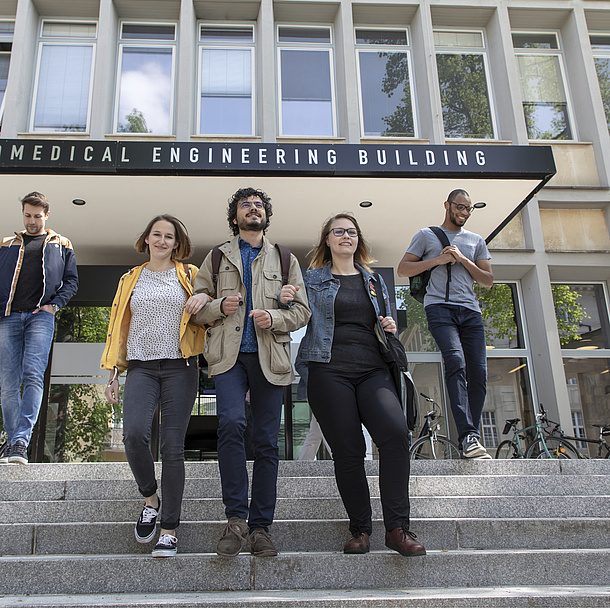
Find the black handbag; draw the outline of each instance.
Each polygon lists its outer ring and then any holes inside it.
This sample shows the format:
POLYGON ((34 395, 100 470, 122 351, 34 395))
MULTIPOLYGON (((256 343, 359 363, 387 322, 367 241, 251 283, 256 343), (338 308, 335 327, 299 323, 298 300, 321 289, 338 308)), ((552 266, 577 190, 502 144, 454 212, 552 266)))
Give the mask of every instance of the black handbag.
MULTIPOLYGON (((409 430, 414 430, 418 414, 418 394, 411 374, 408 370, 408 361, 404 347, 394 333, 384 332, 385 338, 386 352, 382 354, 394 380, 401 406, 405 415, 409 430)), ((374 274, 376 289, 376 296, 380 313, 384 318, 388 315, 381 285, 378 275, 374 274)))

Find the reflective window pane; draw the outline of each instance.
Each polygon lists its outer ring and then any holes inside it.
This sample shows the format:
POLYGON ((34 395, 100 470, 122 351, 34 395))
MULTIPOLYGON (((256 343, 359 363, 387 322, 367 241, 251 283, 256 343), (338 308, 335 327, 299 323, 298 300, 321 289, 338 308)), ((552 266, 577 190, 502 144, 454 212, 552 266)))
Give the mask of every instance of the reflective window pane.
POLYGON ((415 136, 409 72, 408 54, 397 52, 377 52, 359 51, 360 80, 364 136, 415 136))
POLYGON ((124 23, 122 26, 122 38, 129 40, 166 40, 171 41, 175 40, 175 25, 169 24, 138 24, 124 23))
POLYGON ((356 44, 363 44, 386 45, 399 45, 403 46, 407 45, 407 30, 388 30, 368 29, 356 28, 356 44))
POLYGON ((330 64, 330 53, 325 50, 301 50, 281 49, 281 93, 282 135, 295 135, 328 136, 334 135, 333 124, 330 64))
POLYGON ((526 48, 549 49, 558 49, 559 45, 557 35, 554 33, 513 33, 512 36, 514 48, 526 48))
POLYGON ((523 106, 529 139, 545 139, 554 140, 573 139, 568 118, 567 99, 560 67, 560 60, 559 56, 543 55, 518 55, 516 59, 519 72, 523 106))
POLYGON ((610 50, 610 34, 590 34, 590 42, 592 49, 597 50, 610 50))
POLYGON ((399 337, 407 352, 434 352, 438 351, 436 344, 432 336, 428 330, 426 314, 423 305, 410 296, 409 290, 408 286, 400 286, 396 288, 396 295, 399 337))
POLYGON ((173 94, 172 87, 172 47, 147 48, 143 47, 124 47, 122 56, 117 131, 120 132, 169 134, 172 130, 171 103, 173 94))
POLYGON ((560 341, 563 349, 576 349, 584 351, 610 347, 610 333, 608 321, 608 314, 602 285, 598 284, 585 285, 581 284, 570 285, 564 284, 551 284, 560 341))
POLYGON ((10 60, 10 53, 0 53, 0 108, 1 110, 6 90, 10 60))
POLYGON ((39 76, 35 103, 33 131, 86 131, 87 127, 93 46, 89 45, 50 45, 42 45, 40 59, 39 76))
POLYGON ((83 23, 71 21, 62 22, 44 21, 42 27, 42 36, 46 37, 65 38, 96 38, 97 25, 94 23, 83 23))
POLYGON ((419 409, 415 432, 416 437, 425 421, 425 415, 432 410, 437 411, 437 416, 434 421, 440 425, 440 433, 448 436, 457 443, 455 429, 449 407, 444 400, 445 395, 442 377, 442 366, 440 362, 411 362, 408 367, 412 375, 418 392, 430 398, 433 402, 426 400, 423 396, 419 395, 419 409))
POLYGON ((201 82, 200 133, 205 134, 224 134, 247 135, 252 133, 252 58, 250 49, 202 49, 201 82))
POLYGON ((478 298, 485 327, 486 344, 488 348, 505 349, 525 348, 524 340, 517 302, 517 289, 516 284, 495 283, 489 291, 477 285, 475 291, 478 298))
POLYGON ((594 58, 600 90, 604 107, 608 128, 610 132, 610 56, 608 57, 598 57, 594 58))
POLYGON ((223 27, 201 26, 200 31, 200 42, 253 42, 253 29, 251 26, 237 27, 223 27))
MULTIPOLYGON (((583 429, 585 438, 594 439, 599 438, 599 429, 594 424, 608 425, 609 421, 610 405, 610 360, 600 358, 566 358, 564 362, 564 369, 573 422, 577 424, 576 436, 583 436, 583 429)), ((591 457, 597 457, 598 444, 584 443, 586 448, 581 449, 582 453, 591 457)), ((572 431, 565 430, 566 434, 572 435, 572 431)), ((571 441, 575 444, 580 441, 571 441)))
POLYGON ((281 42, 304 43, 325 43, 327 44, 331 42, 331 32, 329 27, 307 27, 281 26, 278 29, 278 41, 281 42))
POLYGON ((484 45, 482 32, 472 31, 434 31, 434 42, 436 47, 451 47, 474 48, 482 48, 484 45))
POLYGON ((445 136, 452 138, 494 138, 488 88, 483 55, 479 54, 452 54, 438 53, 436 58, 442 104, 445 136))

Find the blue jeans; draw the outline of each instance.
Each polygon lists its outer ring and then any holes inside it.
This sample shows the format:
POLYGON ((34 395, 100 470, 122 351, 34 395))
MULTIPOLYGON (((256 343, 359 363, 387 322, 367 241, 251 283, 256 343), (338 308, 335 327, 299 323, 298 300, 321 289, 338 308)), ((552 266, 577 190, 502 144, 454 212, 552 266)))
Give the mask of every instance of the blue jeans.
POLYGON ((480 438, 479 427, 486 395, 487 369, 485 335, 481 313, 462 306, 438 304, 426 306, 428 327, 442 354, 445 373, 445 379, 451 407, 458 434, 459 444, 470 433, 480 438))
POLYGON ((153 457, 150 450, 150 437, 154 413, 158 404, 160 412, 160 445, 162 465, 161 497, 162 501, 160 524, 163 529, 172 530, 179 526, 185 479, 184 456, 184 441, 198 386, 198 374, 196 357, 191 357, 187 362, 183 359, 165 359, 146 361, 129 361, 123 397, 123 439, 127 458, 140 492, 145 497, 151 497, 157 489, 153 457))
POLYGON ((51 312, 40 311, 35 314, 28 312, 14 312, 7 316, 0 317, 0 380, 3 421, 8 444, 13 445, 18 439, 29 445, 32 432, 38 417, 43 396, 44 376, 54 335, 55 317, 51 312))
POLYGON ((283 386, 273 385, 265 378, 260 366, 258 353, 248 353, 240 352, 236 363, 229 371, 215 376, 218 422, 218 456, 223 498, 227 518, 236 517, 247 519, 251 531, 256 528, 268 528, 273 520, 276 501, 276 489, 279 457, 278 440, 283 392, 283 386), (248 478, 244 440, 244 432, 246 427, 245 398, 248 388, 250 392, 254 461, 252 479, 251 501, 248 507, 248 478))

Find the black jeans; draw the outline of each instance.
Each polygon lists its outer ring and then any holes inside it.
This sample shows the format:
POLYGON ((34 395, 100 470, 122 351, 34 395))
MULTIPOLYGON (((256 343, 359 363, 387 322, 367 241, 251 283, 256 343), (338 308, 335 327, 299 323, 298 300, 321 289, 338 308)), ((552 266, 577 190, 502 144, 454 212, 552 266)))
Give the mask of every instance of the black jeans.
POLYGON ((198 374, 196 358, 192 357, 187 360, 181 359, 167 359, 147 361, 129 361, 123 397, 123 439, 127 458, 140 492, 145 498, 153 495, 157 489, 153 457, 150 450, 150 438, 154 412, 158 403, 160 410, 160 445, 162 464, 162 477, 161 488, 162 506, 160 524, 163 529, 174 530, 179 524, 185 479, 184 458, 184 441, 198 386, 198 374))
POLYGON ((350 520, 349 527, 352 535, 372 532, 372 515, 369 490, 365 472, 364 462, 366 447, 361 425, 365 426, 379 450, 379 480, 384 523, 387 532, 399 527, 408 528, 410 511, 408 487, 410 470, 408 433, 405 416, 401 408, 393 381, 387 369, 375 369, 363 375, 338 372, 323 364, 313 365, 309 367, 308 395, 311 408, 332 451, 338 488, 350 520))

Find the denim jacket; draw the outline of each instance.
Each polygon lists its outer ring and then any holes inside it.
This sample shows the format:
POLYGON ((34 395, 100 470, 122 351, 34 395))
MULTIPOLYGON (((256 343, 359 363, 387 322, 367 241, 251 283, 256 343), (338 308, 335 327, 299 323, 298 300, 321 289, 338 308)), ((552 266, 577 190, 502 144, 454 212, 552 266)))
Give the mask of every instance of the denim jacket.
MULTIPOLYGON (((340 287, 340 281, 333 277, 330 264, 323 268, 311 269, 305 273, 304 278, 310 308, 312 313, 306 331, 305 335, 300 344, 299 357, 306 361, 330 363, 335 324, 334 301, 340 287)), ((358 265, 354 265, 361 273, 366 291, 376 312, 377 319, 381 316, 377 300, 373 275, 358 265)), ((387 312, 390 312, 389 297, 387 289, 382 277, 378 276, 382 289, 387 312)), ((375 332, 382 346, 386 346, 385 337, 379 320, 375 328, 375 332)), ((381 347, 382 351, 387 348, 381 347)))

